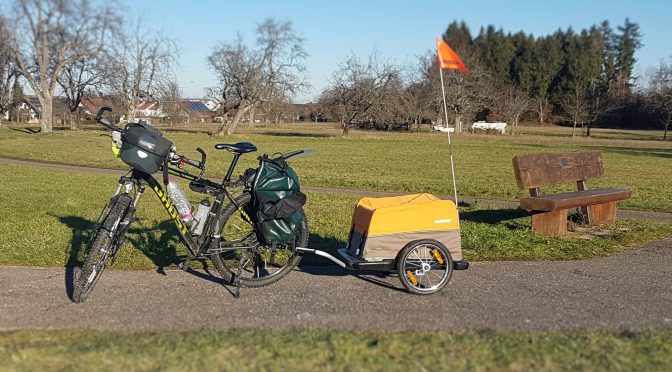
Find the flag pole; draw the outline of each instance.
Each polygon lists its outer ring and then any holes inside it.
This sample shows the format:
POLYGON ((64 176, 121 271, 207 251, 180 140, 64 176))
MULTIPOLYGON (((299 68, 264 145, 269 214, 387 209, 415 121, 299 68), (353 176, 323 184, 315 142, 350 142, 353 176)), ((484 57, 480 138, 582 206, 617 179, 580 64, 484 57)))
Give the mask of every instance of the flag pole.
MULTIPOLYGON (((448 119, 446 98, 445 91, 443 75, 443 68, 439 65, 443 101, 445 120, 446 131, 448 136, 449 151, 451 171, 451 175, 453 186, 454 198, 456 209, 458 205, 458 203, 454 165, 452 150, 452 146, 450 133, 448 125, 448 119)), ((459 226, 459 216, 458 218, 458 228, 459 226)))

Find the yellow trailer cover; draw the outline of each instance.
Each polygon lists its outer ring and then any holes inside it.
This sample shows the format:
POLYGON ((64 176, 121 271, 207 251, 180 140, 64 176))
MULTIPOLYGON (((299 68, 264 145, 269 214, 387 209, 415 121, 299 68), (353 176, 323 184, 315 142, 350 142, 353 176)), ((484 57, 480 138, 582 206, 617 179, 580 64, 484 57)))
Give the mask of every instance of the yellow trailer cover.
POLYGON ((395 197, 373 198, 363 198, 358 202, 353 215, 351 232, 348 247, 350 254, 366 260, 394 259, 402 248, 411 241, 423 239, 433 239, 445 244, 454 260, 462 260, 457 209, 453 201, 447 200, 442 200, 431 194, 415 194, 395 197))

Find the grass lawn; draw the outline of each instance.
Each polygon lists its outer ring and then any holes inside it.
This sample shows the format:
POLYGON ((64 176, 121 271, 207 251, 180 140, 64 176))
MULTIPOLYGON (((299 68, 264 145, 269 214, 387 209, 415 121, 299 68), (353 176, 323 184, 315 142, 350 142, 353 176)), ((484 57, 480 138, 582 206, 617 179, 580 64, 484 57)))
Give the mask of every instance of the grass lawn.
MULTIPOLYGON (((447 143, 445 135, 424 132, 416 133, 355 132, 348 138, 339 137, 337 130, 328 125, 298 126, 287 125, 250 130, 242 129, 242 133, 216 140, 203 133, 188 133, 166 132, 166 136, 173 140, 180 151, 191 157, 199 157, 194 148, 200 146, 208 152, 208 176, 223 175, 230 161, 230 154, 212 149, 216 142, 252 141, 259 149, 259 153, 243 156, 239 170, 256 165, 256 154, 310 148, 318 152, 314 155, 295 159, 291 161, 305 185, 369 189, 386 191, 451 193, 447 143)), ((661 141, 593 138, 589 139, 531 134, 510 136, 462 134, 455 137, 454 150, 458 188, 461 195, 482 198, 515 199, 527 193, 517 189, 511 163, 512 157, 517 154, 544 151, 601 150, 604 157, 605 177, 587 182, 590 187, 624 187, 633 190, 633 197, 618 204, 626 208, 672 212, 672 199, 667 178, 660 175, 669 173, 672 156, 672 141, 661 141)), ((111 156, 108 140, 102 131, 60 131, 47 135, 36 134, 16 129, 0 128, 0 155, 103 167, 124 168, 125 165, 111 156)), ((568 184, 548 191, 570 190, 574 185, 568 184)))
POLYGON ((65 331, 17 331, 0 333, 0 370, 71 370, 83 368, 87 370, 225 370, 239 371, 258 370, 344 371, 361 370, 393 371, 402 370, 474 370, 479 371, 502 370, 585 370, 664 371, 672 364, 672 331, 654 331, 635 333, 616 333, 586 330, 567 332, 518 332, 496 331, 474 332, 390 332, 308 331, 247 331, 127 334, 106 332, 69 330, 65 331))
MULTIPOLYGON (((0 331, 0 370, 246 370, 461 370, 668 370, 672 362, 672 331, 614 332, 591 330, 553 332, 482 331, 478 332, 362 332, 323 330, 280 331, 255 330, 143 333, 132 334, 86 330, 0 331)), ((253 141, 265 153, 313 147, 319 153, 292 161, 305 184, 396 191, 448 193, 445 137, 429 133, 355 133, 349 138, 340 138, 336 130, 302 126, 281 131, 271 128, 252 130, 220 141, 195 133, 167 133, 179 147, 195 158, 197 144, 209 151, 209 175, 223 175, 230 156, 210 150, 215 142, 253 141)), ((91 227, 116 185, 116 176, 0 164, 0 204, 5 211, 0 222, 0 265, 62 266, 76 263, 86 244, 91 227)), ((603 150, 607 176, 590 186, 619 186, 632 188, 636 195, 624 205, 633 208, 672 211, 672 199, 666 189, 670 177, 663 176, 672 156, 671 144, 643 140, 603 139, 579 140, 535 134, 516 136, 458 135, 455 148, 459 187, 463 195, 512 199, 524 193, 516 189, 510 157, 521 152, 590 149, 603 150)), ((672 225, 620 219, 613 235, 583 241, 578 236, 544 237, 530 233, 530 218, 516 210, 474 205, 461 208, 463 248, 467 260, 514 260, 575 259, 607 255, 650 240, 672 235, 672 225)), ((71 132, 65 131, 43 136, 0 127, 0 155, 57 161, 67 163, 120 168, 124 166, 110 157, 108 140, 95 131, 71 132)), ((148 191, 141 201, 138 217, 112 269, 151 269, 175 266, 184 252, 173 226, 154 197, 148 191)), ((357 195, 310 192, 306 209, 311 230, 310 247, 332 249, 345 244, 357 195)), ((240 169, 254 165, 256 156, 246 156, 240 169)), ((331 264, 312 256, 313 263, 331 264)), ((195 204, 199 197, 189 194, 195 204)))
MULTIPOLYGON (((0 195, 0 203, 7 212, 0 221, 0 264, 51 266, 75 265, 85 247, 89 232, 116 185, 117 176, 48 169, 37 167, 0 164, 0 175, 3 191, 0 195)), ((622 219, 616 226, 628 231, 616 231, 613 235, 586 240, 575 237, 548 237, 532 234, 529 228, 530 218, 519 210, 493 209, 483 206, 468 206, 462 209, 463 229, 463 247, 466 260, 511 260, 574 259, 606 255, 639 243, 672 235, 672 225, 622 219)), ((137 216, 141 219, 133 225, 113 267, 129 269, 149 269, 174 266, 184 253, 184 246, 179 242, 172 222, 166 220, 165 212, 151 192, 147 192, 141 199, 137 216)), ((350 227, 350 220, 357 196, 329 193, 309 192, 306 209, 311 232, 310 247, 332 250, 344 246, 350 227)), ((329 262, 309 255, 314 262, 329 262)), ((190 195, 194 205, 198 199, 195 193, 190 195)))

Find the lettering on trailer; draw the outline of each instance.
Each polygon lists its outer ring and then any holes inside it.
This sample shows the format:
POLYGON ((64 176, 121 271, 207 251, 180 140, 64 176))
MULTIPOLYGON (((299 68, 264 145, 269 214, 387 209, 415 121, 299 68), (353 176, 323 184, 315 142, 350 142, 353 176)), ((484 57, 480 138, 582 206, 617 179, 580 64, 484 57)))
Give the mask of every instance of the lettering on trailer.
POLYGON ((157 195, 160 199, 164 207, 168 212, 170 216, 177 226, 179 231, 185 236, 187 232, 187 229, 180 218, 179 215, 169 199, 168 198, 165 191, 161 189, 158 185, 155 185, 153 189, 157 195))

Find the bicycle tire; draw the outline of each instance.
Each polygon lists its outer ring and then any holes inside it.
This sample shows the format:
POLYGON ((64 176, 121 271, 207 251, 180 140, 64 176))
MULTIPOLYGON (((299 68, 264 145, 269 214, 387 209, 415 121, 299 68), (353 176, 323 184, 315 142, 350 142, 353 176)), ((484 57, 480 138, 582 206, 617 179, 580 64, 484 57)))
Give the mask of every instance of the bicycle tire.
MULTIPOLYGON (((272 284, 285 276, 297 266, 302 257, 301 253, 293 251, 291 245, 276 245, 276 252, 270 247, 260 245, 252 249, 239 250, 215 254, 211 258, 217 270, 224 280, 231 284, 235 284, 240 254, 247 254, 251 256, 241 271, 241 285, 248 287, 261 287, 272 284), (274 262, 276 258, 283 261, 278 261, 279 266, 274 262), (263 261, 264 267, 256 266, 263 261), (269 253, 272 261, 268 262, 269 253), (262 272, 269 275, 261 275, 262 272), (252 263, 251 267, 246 264, 252 263), (271 273, 268 268, 273 269, 271 273), (279 253, 280 257, 275 256, 279 253)), ((237 236, 232 236, 227 229, 232 220, 242 226, 237 234, 241 238, 249 234, 249 238, 245 242, 251 244, 256 242, 253 225, 245 219, 234 205, 230 203, 223 212, 220 222, 221 229, 220 234, 223 240, 231 240, 237 236)), ((302 209, 303 218, 300 223, 300 229, 296 237, 294 246, 306 247, 309 234, 307 219, 302 209)), ((251 202, 251 194, 246 192, 235 199, 237 204, 244 210, 246 205, 251 202)))
POLYGON ((397 261, 399 278, 401 283, 408 292, 419 295, 427 295, 435 293, 439 291, 447 285, 452 275, 453 267, 453 262, 449 250, 441 243, 432 239, 425 239, 409 242, 402 250, 399 254, 397 261))
POLYGON ((81 303, 85 301, 95 286, 103 271, 109 259, 115 255, 122 241, 123 234, 127 229, 131 222, 131 215, 128 215, 129 209, 133 201, 132 197, 127 194, 121 194, 112 198, 105 208, 101 217, 102 222, 99 223, 88 245, 85 261, 81 269, 76 272, 73 283, 73 289, 72 300, 76 303, 81 303), (120 225, 123 220, 128 221, 126 226, 120 230, 120 225))

